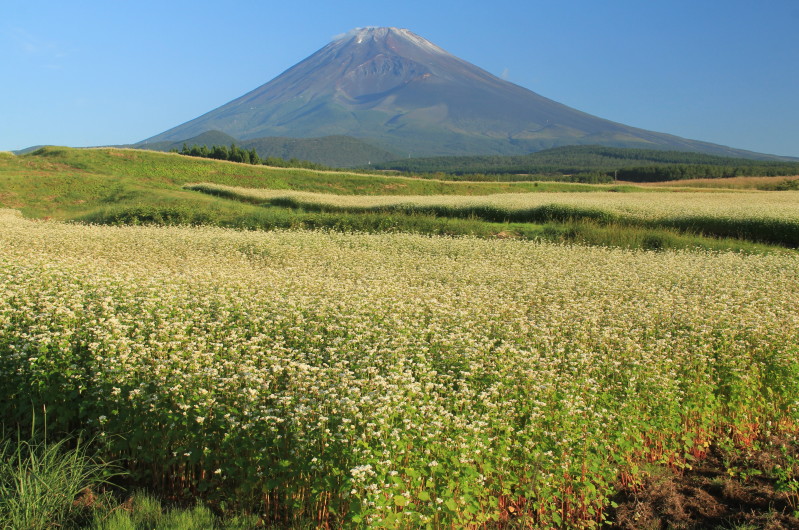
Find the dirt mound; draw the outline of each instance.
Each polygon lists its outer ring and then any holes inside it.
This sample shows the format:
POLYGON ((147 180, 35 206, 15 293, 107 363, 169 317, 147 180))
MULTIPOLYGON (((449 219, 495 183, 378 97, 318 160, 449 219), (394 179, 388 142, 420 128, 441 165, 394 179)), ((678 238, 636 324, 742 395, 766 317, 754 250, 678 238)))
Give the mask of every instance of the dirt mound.
POLYGON ((799 510, 797 493, 783 491, 790 488, 790 481, 780 480, 778 470, 791 469, 796 460, 797 446, 793 444, 791 452, 784 452, 776 448, 792 447, 783 443, 767 443, 769 449, 755 453, 744 462, 731 463, 718 448, 713 448, 707 456, 687 470, 678 470, 662 467, 652 467, 643 483, 636 487, 624 489, 613 500, 619 505, 609 519, 616 522, 610 527, 620 529, 652 530, 671 529, 799 529, 799 510))

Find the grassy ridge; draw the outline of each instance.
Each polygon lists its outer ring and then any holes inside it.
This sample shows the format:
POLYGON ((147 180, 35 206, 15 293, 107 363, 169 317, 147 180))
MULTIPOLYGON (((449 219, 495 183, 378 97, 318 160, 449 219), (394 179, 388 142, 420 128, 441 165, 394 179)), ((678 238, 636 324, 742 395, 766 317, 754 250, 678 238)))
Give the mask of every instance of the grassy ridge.
POLYGON ((316 193, 328 198, 365 196, 428 197, 488 196, 540 191, 535 196, 565 197, 564 192, 607 192, 606 197, 625 195, 629 192, 652 191, 651 197, 662 197, 671 190, 622 185, 591 185, 548 182, 450 182, 386 176, 263 167, 187 157, 168 153, 113 149, 78 149, 47 147, 25 156, 3 155, 0 159, 0 206, 18 209, 26 216, 111 224, 200 224, 252 229, 315 228, 365 232, 402 231, 431 234, 515 237, 637 248, 687 248, 696 247, 753 251, 768 250, 768 246, 753 244, 750 240, 792 246, 792 235, 769 238, 756 237, 758 232, 773 226, 725 229, 721 225, 706 233, 687 223, 632 223, 621 216, 600 211, 549 206, 524 213, 509 213, 506 208, 450 206, 389 208, 344 208, 291 199, 291 192, 316 193), (269 209, 258 205, 265 201, 247 199, 240 194, 226 195, 221 186, 267 189, 286 194, 287 198, 271 200, 269 209), (213 197, 182 188, 189 182, 206 182, 218 187, 213 197))
POLYGON ((760 194, 673 194, 666 209, 660 204, 661 196, 652 201, 651 195, 594 193, 590 194, 512 194, 478 197, 450 197, 438 196, 416 197, 358 197, 236 188, 209 184, 195 184, 186 188, 247 203, 290 208, 310 212, 357 214, 427 215, 435 218, 480 220, 492 223, 524 224, 567 223, 574 225, 595 225, 620 232, 631 229, 667 230, 696 236, 728 238, 794 247, 799 246, 799 213, 796 208, 795 194, 777 196, 760 194), (772 215, 764 216, 762 212, 770 208, 772 215))
POLYGON ((206 203, 182 201, 173 205, 121 206, 109 206, 76 219, 83 222, 118 226, 135 225, 208 225, 250 230, 299 229, 321 229, 345 232, 378 233, 410 232, 419 234, 452 236, 465 235, 487 238, 516 238, 588 245, 653 250, 676 249, 690 249, 729 250, 751 252, 778 252, 779 247, 745 241, 739 239, 708 237, 665 228, 651 228, 610 224, 604 225, 577 220, 562 222, 523 223, 491 222, 473 218, 443 217, 423 213, 379 212, 354 213, 294 210, 286 208, 264 208, 247 204, 231 205, 224 201, 206 203))
POLYGON ((535 191, 592 190, 590 186, 549 183, 492 183, 446 182, 374 175, 263 167, 186 157, 175 154, 126 149, 75 149, 60 147, 46 147, 24 156, 6 155, 0 158, 0 206, 20 209, 27 216, 68 219, 110 204, 140 205, 189 199, 181 185, 192 182, 208 182, 235 186, 356 195, 389 195, 400 194, 423 195, 479 195, 512 192, 535 191))
MULTIPOLYGON (((170 184, 180 184, 197 180, 206 175, 213 181, 219 183, 239 182, 249 180, 258 187, 281 189, 301 189, 309 191, 327 191, 331 189, 352 194, 387 194, 407 192, 418 194, 440 193, 449 194, 483 194, 507 191, 535 190, 536 186, 532 183, 469 183, 439 182, 419 179, 340 172, 325 172, 297 169, 259 167, 179 156, 175 154, 126 149, 77 149, 58 147, 48 147, 18 158, 30 165, 40 168, 55 167, 59 164, 65 169, 71 168, 78 171, 129 177, 153 183, 170 184)), ((16 160, 10 156, 5 160, 16 160)))

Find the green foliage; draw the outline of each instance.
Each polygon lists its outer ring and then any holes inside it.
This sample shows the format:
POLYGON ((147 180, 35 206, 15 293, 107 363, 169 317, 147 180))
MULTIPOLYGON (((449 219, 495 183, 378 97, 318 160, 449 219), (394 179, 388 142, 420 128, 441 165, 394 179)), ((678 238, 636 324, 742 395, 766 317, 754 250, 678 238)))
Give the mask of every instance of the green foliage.
POLYGON ((206 505, 198 504, 189 508, 164 508, 161 501, 146 491, 142 490, 136 492, 124 503, 111 509, 97 509, 90 527, 95 530, 248 530, 261 526, 258 516, 246 515, 231 515, 221 518, 213 514, 206 505))
POLYGON ((114 474, 114 468, 90 455, 86 442, 64 438, 56 442, 3 439, 0 443, 0 528, 41 529, 74 525, 86 516, 87 508, 80 500, 81 495, 92 495, 97 487, 106 484, 114 474))
POLYGON ((799 179, 789 180, 788 178, 783 180, 779 181, 759 187, 764 191, 794 191, 799 190, 799 179))
POLYGON ((119 468, 101 461, 90 453, 87 443, 64 436, 56 442, 4 438, 0 442, 0 528, 33 530, 55 528, 93 528, 99 530, 200 530, 213 529, 248 530, 259 526, 259 517, 252 515, 232 514, 220 519, 201 503, 189 509, 177 507, 165 509, 157 498, 143 490, 134 493, 126 502, 119 504, 112 495, 101 491, 111 478, 120 474, 119 468))
POLYGON ((101 513, 96 514, 92 527, 97 530, 201 530, 219 528, 227 528, 219 524, 216 518, 206 506, 198 505, 189 509, 182 509, 164 510, 158 500, 143 491, 133 496, 129 509, 116 509, 109 514, 101 513))
POLYGON ((720 163, 688 164, 677 164, 657 166, 622 168, 618 170, 618 179, 633 182, 656 182, 676 180, 733 178, 740 176, 769 176, 773 177, 799 174, 799 163, 788 163, 749 161, 735 161, 736 165, 724 165, 720 163))
POLYGON ((254 149, 249 151, 243 149, 232 143, 230 147, 214 145, 209 149, 206 145, 199 146, 195 144, 189 149, 184 142, 183 147, 179 153, 183 155, 229 161, 234 162, 250 164, 260 164, 262 161, 254 149))

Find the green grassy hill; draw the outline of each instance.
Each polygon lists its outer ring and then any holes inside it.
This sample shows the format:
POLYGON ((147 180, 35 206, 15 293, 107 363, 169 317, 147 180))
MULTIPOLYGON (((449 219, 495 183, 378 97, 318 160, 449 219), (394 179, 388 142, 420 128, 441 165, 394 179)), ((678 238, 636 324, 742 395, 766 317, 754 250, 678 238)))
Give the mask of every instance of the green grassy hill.
POLYGON ((589 186, 549 183, 444 182, 431 180, 352 173, 258 166, 182 156, 178 154, 129 149, 102 148, 90 149, 76 149, 64 147, 45 147, 23 156, 17 156, 7 153, 0 158, 0 206, 20 209, 26 216, 70 219, 102 207, 167 203, 182 200, 197 201, 204 197, 181 188, 186 183, 205 182, 235 186, 356 195, 480 195, 529 191, 572 190, 592 190, 589 186))
MULTIPOLYGON (((699 217, 693 212, 682 220, 646 223, 603 210, 601 196, 612 197, 622 192, 636 191, 663 198, 664 205, 688 196, 677 188, 574 184, 558 182, 460 182, 343 172, 257 166, 134 149, 45 147, 23 156, 0 153, 0 208, 18 209, 27 217, 109 224, 156 224, 211 225, 248 229, 319 228, 342 231, 416 233, 535 239, 630 248, 703 248, 757 251, 799 246, 793 214, 774 223, 743 219, 728 220, 716 215, 699 217), (393 196, 410 205, 421 199, 442 203, 436 196, 485 196, 516 193, 523 201, 525 192, 547 193, 552 197, 535 207, 538 215, 506 215, 502 208, 487 216, 485 208, 411 207, 339 208, 319 205, 316 201, 276 200, 265 201, 242 194, 188 186, 193 183, 249 189, 294 192, 311 192, 331 197, 393 196), (562 207, 563 192, 578 192, 598 196, 600 207, 581 208, 562 207), (766 232, 778 234, 779 238, 762 236, 766 232)), ((719 191, 709 189, 698 195, 711 195, 719 191)), ((792 198, 782 195, 782 202, 792 198)))

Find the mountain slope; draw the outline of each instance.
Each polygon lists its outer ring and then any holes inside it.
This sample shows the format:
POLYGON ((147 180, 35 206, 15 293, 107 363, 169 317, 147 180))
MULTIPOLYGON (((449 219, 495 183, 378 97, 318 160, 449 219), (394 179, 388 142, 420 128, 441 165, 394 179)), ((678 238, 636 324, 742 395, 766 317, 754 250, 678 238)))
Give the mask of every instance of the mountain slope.
POLYGON ((347 135, 367 140, 388 150, 410 156, 427 156, 473 154, 520 154, 556 146, 582 144, 694 151, 731 156, 752 156, 750 152, 639 129, 602 119, 571 108, 501 79, 459 58, 405 29, 389 28, 360 28, 337 39, 271 81, 247 94, 201 116, 142 142, 180 141, 210 130, 218 130, 243 140, 267 136, 308 137, 347 135))

